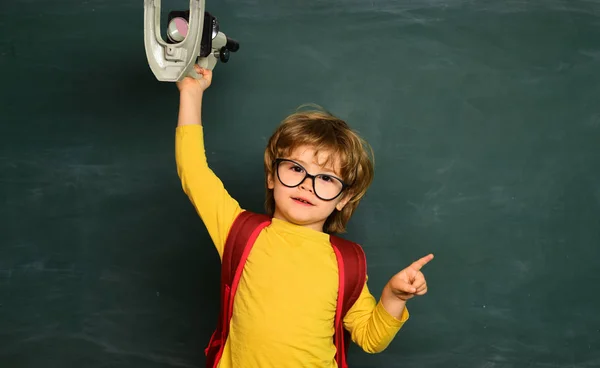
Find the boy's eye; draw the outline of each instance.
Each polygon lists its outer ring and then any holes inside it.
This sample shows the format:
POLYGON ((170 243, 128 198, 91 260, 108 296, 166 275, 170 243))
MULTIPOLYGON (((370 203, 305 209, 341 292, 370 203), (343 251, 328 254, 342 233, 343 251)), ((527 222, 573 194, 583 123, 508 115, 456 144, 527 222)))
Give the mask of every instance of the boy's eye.
POLYGON ((294 171, 299 173, 303 172, 303 168, 297 165, 294 165, 290 168, 294 171))
POLYGON ((326 182, 330 182, 333 181, 333 178, 329 176, 325 175, 321 175, 320 178, 322 180, 326 182))

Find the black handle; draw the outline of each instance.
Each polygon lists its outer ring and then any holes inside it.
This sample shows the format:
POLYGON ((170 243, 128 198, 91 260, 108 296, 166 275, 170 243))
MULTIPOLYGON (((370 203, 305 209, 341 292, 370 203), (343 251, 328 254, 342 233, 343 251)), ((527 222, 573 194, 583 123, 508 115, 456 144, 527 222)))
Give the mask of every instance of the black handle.
POLYGON ((227 36, 227 41, 225 47, 232 52, 234 52, 238 51, 239 47, 239 45, 238 41, 235 40, 228 37, 227 36))

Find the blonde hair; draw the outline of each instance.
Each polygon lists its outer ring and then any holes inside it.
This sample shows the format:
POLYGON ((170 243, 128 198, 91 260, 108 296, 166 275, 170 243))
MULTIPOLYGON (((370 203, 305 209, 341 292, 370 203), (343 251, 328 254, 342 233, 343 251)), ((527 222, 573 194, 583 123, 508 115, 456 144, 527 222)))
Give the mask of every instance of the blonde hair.
MULTIPOLYGON (((350 128, 346 122, 317 106, 317 109, 301 111, 303 107, 316 105, 303 105, 298 108, 296 112, 285 118, 270 138, 264 153, 264 165, 267 185, 269 178, 276 180, 274 173, 274 163, 276 158, 287 157, 298 147, 307 145, 314 149, 317 156, 320 151, 331 152, 325 165, 339 157, 342 180, 349 185, 342 194, 343 198, 351 197, 348 202, 340 212, 336 208, 325 222, 323 231, 327 233, 343 233, 350 218, 372 182, 374 173, 374 156, 373 151, 369 144, 350 128)), ((266 192, 265 209, 271 217, 275 210, 274 191, 267 186, 266 192)))

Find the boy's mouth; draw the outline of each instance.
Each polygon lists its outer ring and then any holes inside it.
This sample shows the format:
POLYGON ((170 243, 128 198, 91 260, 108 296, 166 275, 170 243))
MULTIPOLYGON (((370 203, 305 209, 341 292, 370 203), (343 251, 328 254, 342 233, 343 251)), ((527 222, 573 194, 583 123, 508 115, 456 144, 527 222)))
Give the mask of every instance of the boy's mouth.
POLYGON ((292 197, 293 200, 300 203, 307 205, 312 205, 310 206, 314 205, 309 201, 308 200, 301 197, 292 197))

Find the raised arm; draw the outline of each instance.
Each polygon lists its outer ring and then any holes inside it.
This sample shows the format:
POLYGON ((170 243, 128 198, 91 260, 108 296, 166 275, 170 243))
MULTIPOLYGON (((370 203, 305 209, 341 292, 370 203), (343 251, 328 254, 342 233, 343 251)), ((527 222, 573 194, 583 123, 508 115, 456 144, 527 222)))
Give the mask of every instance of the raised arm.
POLYGON ((176 84, 180 93, 180 103, 175 145, 177 169, 183 188, 205 225, 215 245, 220 257, 222 257, 224 245, 229 229, 235 218, 242 210, 236 200, 231 197, 224 187, 222 182, 208 166, 205 150, 201 115, 203 94, 212 81, 212 71, 196 67, 197 72, 202 75, 201 79, 186 78, 176 84))

